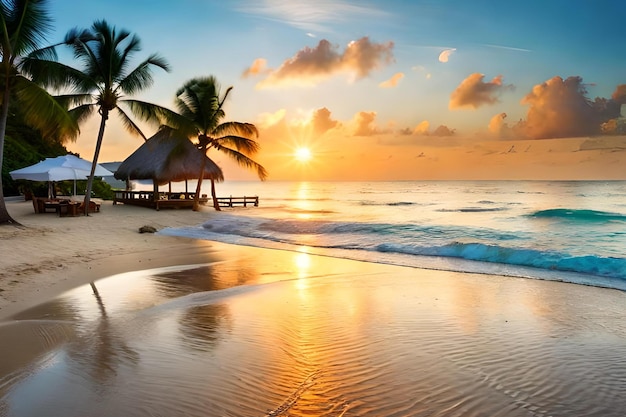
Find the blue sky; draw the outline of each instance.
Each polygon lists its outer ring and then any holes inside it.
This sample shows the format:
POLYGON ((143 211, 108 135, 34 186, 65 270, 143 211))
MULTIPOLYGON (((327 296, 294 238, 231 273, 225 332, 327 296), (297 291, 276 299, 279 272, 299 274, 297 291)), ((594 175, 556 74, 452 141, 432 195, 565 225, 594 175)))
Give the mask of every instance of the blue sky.
MULTIPOLYGON (((52 13, 57 23, 51 41, 58 40, 72 27, 89 27, 95 19, 104 19, 114 26, 127 29, 140 36, 145 56, 156 51, 171 63, 171 73, 155 71, 155 85, 137 98, 171 107, 174 91, 193 76, 215 75, 224 87, 235 86, 226 109, 228 119, 255 123, 261 129, 262 163, 277 164, 294 149, 306 145, 319 156, 316 171, 329 170, 332 163, 363 160, 359 154, 337 156, 340 151, 332 143, 389 158, 409 152, 416 158, 436 148, 477 149, 476 137, 485 140, 532 140, 574 136, 589 137, 590 127, 559 130, 573 118, 577 120, 587 117, 567 110, 570 100, 558 99, 565 92, 586 88, 588 98, 610 98, 626 80, 625 31, 626 3, 618 0, 467 1, 456 0, 400 1, 310 1, 106 0, 52 0, 52 13), (522 132, 519 121, 527 121, 522 132)), ((102 160, 122 160, 141 143, 127 136, 113 124, 103 146, 102 160)), ((77 143, 69 147, 86 156, 91 152, 94 129, 85 127, 77 143)), ((445 156, 441 151, 436 157, 442 167, 445 156)), ((425 176, 423 170, 415 170, 413 177, 425 176)), ((343 170, 334 170, 334 176, 342 177, 343 170)), ((611 113, 602 122, 616 118, 611 113)))

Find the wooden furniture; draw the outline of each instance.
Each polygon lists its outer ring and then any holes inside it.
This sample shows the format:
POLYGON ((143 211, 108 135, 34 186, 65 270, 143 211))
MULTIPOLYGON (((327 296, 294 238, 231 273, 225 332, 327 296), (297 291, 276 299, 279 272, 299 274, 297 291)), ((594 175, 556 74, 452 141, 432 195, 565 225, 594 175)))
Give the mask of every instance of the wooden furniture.
MULTIPOLYGON (((119 203, 124 204, 143 206, 158 210, 166 208, 192 208, 195 193, 183 192, 159 192, 156 199, 153 191, 115 191, 114 205, 119 203)), ((232 196, 228 197, 217 197, 220 207, 251 206, 259 206, 259 196, 251 196, 235 197, 232 196)), ((199 200, 200 204, 206 205, 211 203, 211 199, 204 193, 199 200)))

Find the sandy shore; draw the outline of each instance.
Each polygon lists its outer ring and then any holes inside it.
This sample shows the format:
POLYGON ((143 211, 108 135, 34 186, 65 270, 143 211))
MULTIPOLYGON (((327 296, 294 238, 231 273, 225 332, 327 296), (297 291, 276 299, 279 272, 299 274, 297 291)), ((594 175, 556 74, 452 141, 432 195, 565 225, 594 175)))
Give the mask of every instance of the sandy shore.
POLYGON ((145 225, 161 228, 200 224, 208 219, 214 211, 211 207, 203 207, 197 213, 190 210, 167 210, 157 211, 135 206, 113 205, 111 201, 102 202, 101 211, 86 217, 59 217, 54 213, 35 214, 31 201, 8 201, 7 206, 12 217, 24 226, 20 228, 11 226, 0 226, 0 319, 18 310, 48 299, 66 290, 99 278, 122 272, 176 264, 194 263, 198 256, 205 256, 210 250, 210 244, 147 233, 139 233, 139 228, 145 225))

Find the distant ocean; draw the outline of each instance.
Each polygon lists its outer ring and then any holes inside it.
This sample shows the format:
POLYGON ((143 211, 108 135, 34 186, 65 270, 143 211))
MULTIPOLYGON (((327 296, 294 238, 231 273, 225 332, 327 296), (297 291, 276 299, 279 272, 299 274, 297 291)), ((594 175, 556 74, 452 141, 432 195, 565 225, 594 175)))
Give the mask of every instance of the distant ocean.
POLYGON ((554 280, 626 290, 626 181, 405 181, 399 182, 229 182, 218 185, 218 196, 259 195, 260 207, 225 209, 196 227, 166 228, 160 234, 211 240, 240 245, 303 251, 333 257, 422 268, 554 280))

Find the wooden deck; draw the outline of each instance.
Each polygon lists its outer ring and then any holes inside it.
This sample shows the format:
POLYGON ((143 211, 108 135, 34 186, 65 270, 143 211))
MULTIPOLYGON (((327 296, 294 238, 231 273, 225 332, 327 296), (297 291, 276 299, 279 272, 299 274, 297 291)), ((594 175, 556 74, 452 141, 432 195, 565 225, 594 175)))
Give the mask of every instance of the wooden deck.
MULTIPOLYGON (((115 196, 113 202, 114 205, 119 203, 124 204, 135 205, 152 208, 157 210, 164 209, 193 208, 194 193, 180 192, 158 192, 158 198, 154 199, 154 192, 150 191, 115 191, 115 196)), ((250 197, 246 196, 242 197, 217 197, 220 207, 250 206, 258 206, 258 196, 250 197)), ((200 199, 200 204, 206 205, 211 199, 203 194, 200 199)))

